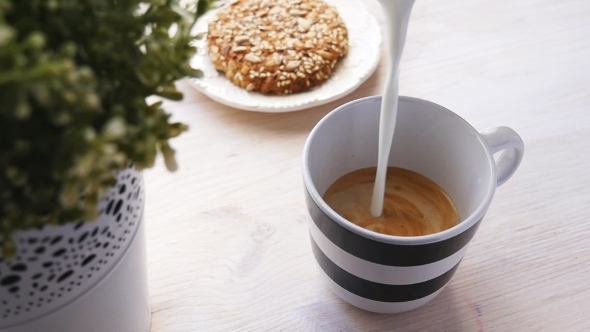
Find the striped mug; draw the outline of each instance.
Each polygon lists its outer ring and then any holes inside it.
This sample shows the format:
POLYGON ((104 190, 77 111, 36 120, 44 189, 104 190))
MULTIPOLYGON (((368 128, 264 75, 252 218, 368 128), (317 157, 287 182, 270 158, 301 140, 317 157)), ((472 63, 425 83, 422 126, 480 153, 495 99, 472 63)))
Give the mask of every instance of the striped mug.
POLYGON ((356 100, 339 107, 324 117, 310 133, 304 149, 302 169, 307 205, 311 217, 309 227, 313 252, 322 274, 331 290, 346 302, 365 310, 381 313, 396 313, 412 310, 425 304, 437 296, 447 284, 457 269, 491 202, 496 188, 510 178, 519 166, 524 150, 523 142, 517 133, 506 127, 500 127, 480 133, 459 116, 439 105, 416 98, 400 97, 397 122, 388 165, 415 171, 433 180, 449 194, 458 210, 462 222, 449 229, 432 235, 408 237, 394 236, 376 233, 358 226, 340 216, 325 203, 322 196, 329 186, 342 176, 354 170, 376 166, 381 97, 375 96, 356 100), (501 151, 495 160, 493 155, 501 151))

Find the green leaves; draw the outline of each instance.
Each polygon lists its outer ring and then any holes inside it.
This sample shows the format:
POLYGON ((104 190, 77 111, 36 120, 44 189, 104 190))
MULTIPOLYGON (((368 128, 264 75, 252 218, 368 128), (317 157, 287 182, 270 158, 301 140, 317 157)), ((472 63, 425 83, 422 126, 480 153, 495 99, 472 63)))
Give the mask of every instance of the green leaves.
POLYGON ((182 95, 174 85, 175 81, 186 76, 197 76, 202 73, 187 64, 195 52, 190 31, 197 18, 205 13, 213 1, 197 0, 189 6, 182 6, 180 0, 46 0, 42 1, 0 0, 0 143, 0 234, 4 255, 14 249, 8 238, 14 229, 26 229, 48 223, 62 223, 95 218, 98 199, 114 182, 116 173, 131 162, 140 169, 153 166, 156 156, 161 153, 169 170, 176 170, 175 153, 168 140, 189 129, 184 125, 169 122, 170 116, 161 107, 161 103, 147 105, 146 98, 154 94, 172 100, 182 100, 182 95))

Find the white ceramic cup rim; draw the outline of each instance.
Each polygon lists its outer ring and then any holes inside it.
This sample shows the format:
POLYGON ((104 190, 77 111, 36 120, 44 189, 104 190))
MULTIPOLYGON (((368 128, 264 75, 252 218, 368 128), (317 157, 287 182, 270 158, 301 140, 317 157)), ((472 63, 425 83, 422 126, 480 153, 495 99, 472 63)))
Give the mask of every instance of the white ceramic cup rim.
MULTIPOLYGON (((407 237, 390 235, 373 232, 357 225, 347 220, 341 216, 326 204, 313 183, 308 165, 308 159, 311 142, 324 123, 329 121, 333 115, 357 103, 361 103, 380 98, 382 96, 370 96, 351 101, 336 108, 321 119, 311 131, 306 141, 303 152, 302 171, 304 184, 314 202, 327 216, 346 229, 367 238, 385 243, 409 245, 418 245, 442 241, 458 235, 469 229, 484 216, 492 200, 496 187, 496 165, 491 151, 488 145, 480 135, 475 135, 481 146, 486 152, 488 167, 492 181, 488 181, 489 185, 482 200, 473 213, 453 227, 444 231, 428 235, 407 237)), ((400 100, 407 102, 435 107, 441 111, 458 118, 465 125, 465 129, 477 132, 471 125, 457 114, 442 106, 432 102, 414 97, 400 96, 400 100)))

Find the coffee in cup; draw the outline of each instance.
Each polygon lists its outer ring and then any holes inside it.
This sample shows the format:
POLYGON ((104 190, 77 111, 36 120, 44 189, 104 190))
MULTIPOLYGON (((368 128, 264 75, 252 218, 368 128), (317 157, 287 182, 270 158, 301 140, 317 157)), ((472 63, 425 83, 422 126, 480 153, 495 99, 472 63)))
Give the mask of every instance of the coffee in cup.
POLYGON ((397 167, 389 167, 387 171, 385 195, 382 215, 376 218, 370 213, 371 197, 375 180, 376 166, 353 171, 341 177, 328 188, 323 197, 327 204, 338 214, 357 225, 378 233, 399 236, 419 236, 432 234, 443 231, 452 227, 459 223, 459 214, 451 199, 445 191, 432 180, 416 172, 397 167))

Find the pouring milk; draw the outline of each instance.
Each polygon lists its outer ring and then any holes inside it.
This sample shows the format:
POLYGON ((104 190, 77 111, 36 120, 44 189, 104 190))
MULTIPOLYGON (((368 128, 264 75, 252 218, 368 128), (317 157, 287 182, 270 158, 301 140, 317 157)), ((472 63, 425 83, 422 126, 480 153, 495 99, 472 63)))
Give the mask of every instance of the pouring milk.
POLYGON ((404 46, 411 10, 415 0, 378 0, 383 10, 385 18, 388 70, 388 74, 382 96, 382 100, 380 118, 378 156, 377 170, 371 205, 371 213, 374 217, 378 217, 382 214, 385 191, 386 176, 389 156, 396 123, 398 100, 398 92, 399 66, 404 46))

